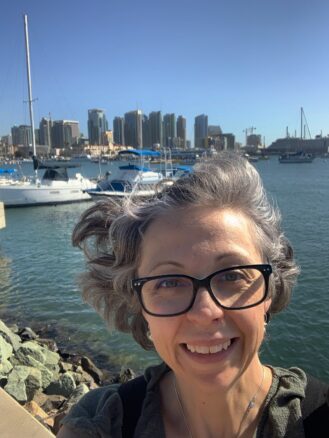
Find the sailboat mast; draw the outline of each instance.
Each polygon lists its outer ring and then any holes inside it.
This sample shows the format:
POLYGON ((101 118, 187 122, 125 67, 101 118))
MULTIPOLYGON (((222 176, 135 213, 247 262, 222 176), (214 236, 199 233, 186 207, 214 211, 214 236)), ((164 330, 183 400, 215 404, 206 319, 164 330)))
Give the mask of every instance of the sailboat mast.
POLYGON ((27 74, 28 86, 28 99, 30 119, 31 128, 32 142, 33 155, 36 156, 36 147, 35 141, 34 122, 33 109, 32 86, 31 82, 30 61, 29 42, 28 27, 28 23, 27 16, 28 15, 24 14, 24 25, 25 35, 26 57, 27 74))

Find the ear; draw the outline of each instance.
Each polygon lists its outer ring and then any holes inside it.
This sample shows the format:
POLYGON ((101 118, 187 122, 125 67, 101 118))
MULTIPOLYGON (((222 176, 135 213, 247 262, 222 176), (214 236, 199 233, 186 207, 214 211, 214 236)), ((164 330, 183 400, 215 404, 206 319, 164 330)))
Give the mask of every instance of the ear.
POLYGON ((265 314, 269 311, 269 307, 270 308, 272 303, 272 299, 270 298, 268 298, 268 299, 264 301, 264 314, 265 314))

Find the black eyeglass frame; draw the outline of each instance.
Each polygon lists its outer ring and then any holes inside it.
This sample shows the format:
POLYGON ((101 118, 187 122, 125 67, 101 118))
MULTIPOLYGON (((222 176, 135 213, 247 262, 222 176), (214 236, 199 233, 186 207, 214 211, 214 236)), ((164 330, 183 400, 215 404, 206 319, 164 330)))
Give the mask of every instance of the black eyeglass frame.
POLYGON ((166 317, 177 316, 188 312, 193 307, 197 294, 201 287, 206 288, 214 302, 220 307, 227 310, 240 310, 250 308, 258 305, 267 299, 268 293, 269 278, 272 272, 272 266, 269 264, 254 264, 252 265, 243 265, 230 267, 217 271, 202 279, 198 279, 184 274, 167 274, 156 276, 145 277, 134 279, 131 282, 132 288, 137 294, 140 303, 144 311, 150 315, 158 317, 166 317), (221 273, 237 269, 247 269, 245 268, 255 269, 262 273, 265 283, 265 289, 264 296, 259 300, 256 303, 245 306, 233 307, 228 307, 220 303, 220 302, 212 291, 210 284, 212 278, 220 273, 221 273), (168 277, 187 278, 193 282, 193 293, 190 304, 183 310, 179 312, 167 314, 157 314, 150 311, 145 307, 142 296, 142 288, 145 283, 151 280, 164 278, 168 277))

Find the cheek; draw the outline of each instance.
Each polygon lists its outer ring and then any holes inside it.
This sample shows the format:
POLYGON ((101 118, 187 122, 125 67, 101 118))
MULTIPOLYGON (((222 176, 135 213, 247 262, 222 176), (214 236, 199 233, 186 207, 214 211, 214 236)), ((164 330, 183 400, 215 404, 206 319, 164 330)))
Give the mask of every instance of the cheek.
POLYGON ((261 342, 264 332, 264 314, 262 306, 253 308, 240 311, 241 313, 235 318, 235 322, 245 337, 254 338, 257 343, 261 342))

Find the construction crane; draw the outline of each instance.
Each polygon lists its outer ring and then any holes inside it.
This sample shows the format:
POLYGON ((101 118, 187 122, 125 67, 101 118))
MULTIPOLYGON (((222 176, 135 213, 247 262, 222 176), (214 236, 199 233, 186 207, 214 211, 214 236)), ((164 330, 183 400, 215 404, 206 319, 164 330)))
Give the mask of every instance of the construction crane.
POLYGON ((256 131, 256 127, 251 126, 251 127, 244 129, 243 131, 245 134, 245 144, 247 147, 247 143, 248 135, 252 135, 254 131, 255 129, 256 131))

